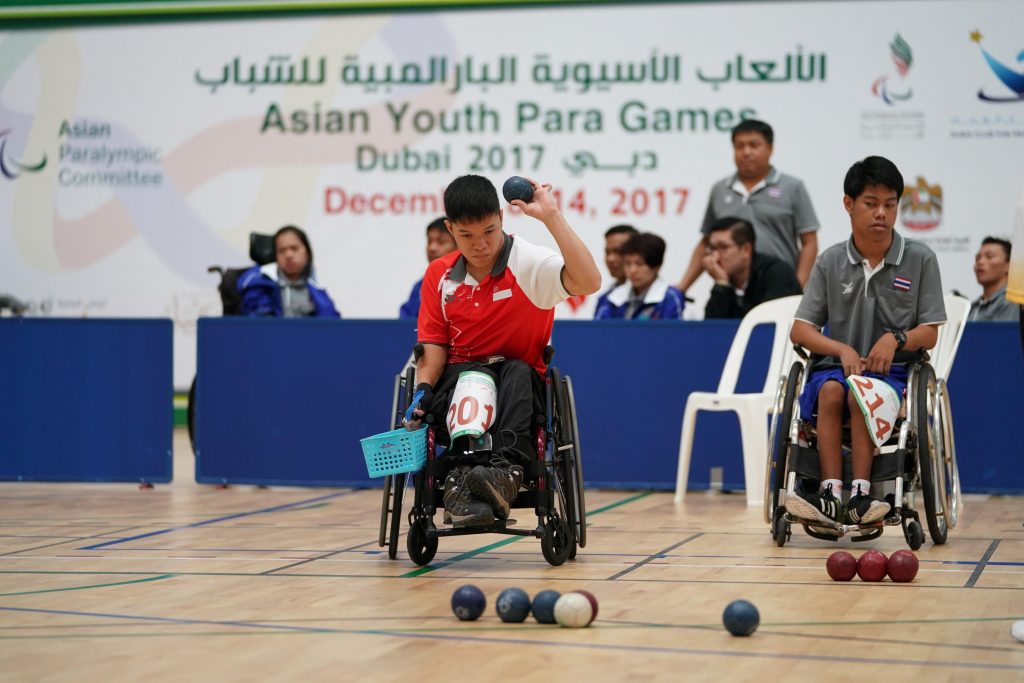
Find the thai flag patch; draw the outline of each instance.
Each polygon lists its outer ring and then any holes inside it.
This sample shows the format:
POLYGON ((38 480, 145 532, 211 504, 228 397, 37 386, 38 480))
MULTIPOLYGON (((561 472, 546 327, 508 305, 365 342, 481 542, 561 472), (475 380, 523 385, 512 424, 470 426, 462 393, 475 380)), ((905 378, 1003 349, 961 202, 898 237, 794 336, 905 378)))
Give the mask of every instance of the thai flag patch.
POLYGON ((897 276, 894 280, 893 287, 900 290, 909 292, 911 289, 911 280, 908 278, 897 276))
POLYGON ((776 186, 767 188, 766 193, 769 196, 773 198, 780 198, 782 194, 782 189, 776 186))

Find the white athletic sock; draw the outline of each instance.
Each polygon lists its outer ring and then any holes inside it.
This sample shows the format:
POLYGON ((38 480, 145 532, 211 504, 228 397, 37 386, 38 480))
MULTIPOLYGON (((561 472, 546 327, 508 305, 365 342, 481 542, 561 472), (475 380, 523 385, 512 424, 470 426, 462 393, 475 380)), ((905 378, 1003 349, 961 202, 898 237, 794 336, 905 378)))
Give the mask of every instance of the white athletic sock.
POLYGON ((862 479, 855 479, 852 483, 852 495, 857 495, 859 487, 859 493, 865 495, 870 495, 870 482, 862 479))
POLYGON ((837 499, 841 497, 842 493, 843 481, 836 479, 827 479, 822 482, 822 490, 827 489, 830 485, 832 488, 832 493, 837 499))

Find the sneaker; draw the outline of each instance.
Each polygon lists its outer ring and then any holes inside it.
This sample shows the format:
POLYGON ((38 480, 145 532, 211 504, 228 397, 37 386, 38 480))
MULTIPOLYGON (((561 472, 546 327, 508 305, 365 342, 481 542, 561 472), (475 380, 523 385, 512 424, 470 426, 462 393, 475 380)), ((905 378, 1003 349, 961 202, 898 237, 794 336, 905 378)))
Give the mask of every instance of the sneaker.
POLYGON ((511 504, 515 499, 524 477, 523 468, 517 465, 512 465, 502 459, 494 459, 490 466, 477 465, 465 476, 465 485, 473 495, 490 504, 496 517, 500 519, 508 519, 511 504))
POLYGON ((494 517, 491 506, 486 502, 473 498, 469 490, 465 485, 465 479, 470 469, 467 465, 452 469, 446 478, 442 498, 445 506, 444 517, 444 522, 455 527, 467 527, 488 526, 494 523, 494 517))
POLYGON ((887 502, 872 498, 868 495, 858 493, 849 500, 846 513, 848 521, 853 524, 868 524, 882 520, 891 509, 891 505, 887 502))
POLYGON ((836 523, 839 519, 841 511, 841 502, 833 495, 831 486, 815 494, 799 494, 786 497, 785 508, 791 514, 799 518, 813 520, 827 524, 836 523))

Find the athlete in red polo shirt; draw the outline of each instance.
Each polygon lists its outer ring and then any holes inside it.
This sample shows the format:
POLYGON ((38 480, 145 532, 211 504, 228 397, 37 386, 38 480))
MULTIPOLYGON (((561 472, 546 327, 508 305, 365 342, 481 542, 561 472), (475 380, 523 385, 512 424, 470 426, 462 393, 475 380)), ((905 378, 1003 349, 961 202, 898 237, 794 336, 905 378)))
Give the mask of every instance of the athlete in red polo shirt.
POLYGON ((593 257, 559 211, 548 184, 533 182, 534 194, 529 204, 519 200, 511 202, 527 215, 542 221, 558 245, 559 253, 503 232, 501 208, 495 187, 483 176, 467 175, 455 179, 444 192, 446 225, 456 241, 457 250, 429 264, 423 280, 417 335, 425 350, 417 365, 417 390, 425 392, 409 426, 416 429, 427 412, 441 425, 460 373, 474 369, 494 376, 498 389, 497 409, 491 433, 493 449, 487 465, 479 463, 480 454, 460 455, 446 478, 444 493, 445 522, 458 526, 488 526, 497 518, 505 519, 534 453, 531 432, 534 415, 543 409, 541 400, 545 367, 542 355, 551 335, 555 305, 570 296, 596 293, 602 280, 593 257))

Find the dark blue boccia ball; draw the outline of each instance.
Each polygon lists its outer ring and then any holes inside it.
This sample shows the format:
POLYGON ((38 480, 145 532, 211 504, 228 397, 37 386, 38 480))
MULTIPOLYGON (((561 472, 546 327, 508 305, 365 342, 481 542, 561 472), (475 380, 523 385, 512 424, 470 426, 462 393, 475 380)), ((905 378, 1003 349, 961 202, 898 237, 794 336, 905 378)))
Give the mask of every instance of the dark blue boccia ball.
POLYGON ((502 191, 504 198, 510 203, 516 198, 528 203, 532 200, 534 192, 532 183, 524 178, 519 176, 512 176, 506 180, 503 186, 502 191))
POLYGON ((734 636, 750 636, 758 627, 760 618, 758 610, 750 601, 740 599, 729 603, 723 613, 723 623, 726 629, 734 636))
POLYGON ((451 602, 452 610, 459 620, 466 621, 472 621, 478 619, 484 611, 486 606, 486 599, 484 594, 480 589, 473 585, 465 585, 458 588, 452 595, 451 602))
POLYGON ((557 624, 554 614, 554 606, 560 596, 559 591, 549 590, 543 590, 534 597, 531 609, 533 615, 537 622, 547 624, 557 624))
POLYGON ((499 595, 496 602, 496 612, 503 622, 514 623, 522 623, 530 612, 531 603, 528 594, 520 588, 509 588, 502 591, 499 595))

